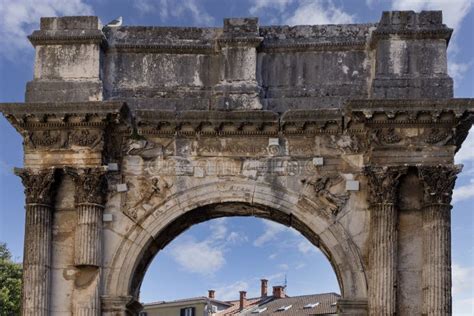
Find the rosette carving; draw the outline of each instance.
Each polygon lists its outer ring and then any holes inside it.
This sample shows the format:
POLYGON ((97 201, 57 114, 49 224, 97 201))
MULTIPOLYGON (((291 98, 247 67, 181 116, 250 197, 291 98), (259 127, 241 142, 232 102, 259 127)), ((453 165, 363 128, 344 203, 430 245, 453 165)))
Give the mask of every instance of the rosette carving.
POLYGON ((55 173, 55 169, 49 169, 37 171, 36 172, 30 169, 15 169, 15 174, 20 177, 24 186, 24 190, 26 197, 26 204, 40 204, 51 205, 53 201, 54 189, 55 179, 56 181, 55 173))
POLYGON ((400 177, 407 173, 407 167, 402 166, 384 167, 379 167, 369 166, 364 169, 364 173, 367 177, 368 183, 369 200, 371 204, 394 204, 396 201, 400 177))
POLYGON ((424 193, 425 203, 434 204, 449 204, 451 201, 452 193, 457 175, 462 169, 462 167, 457 165, 440 165, 436 166, 418 166, 418 174, 424 185, 424 193))

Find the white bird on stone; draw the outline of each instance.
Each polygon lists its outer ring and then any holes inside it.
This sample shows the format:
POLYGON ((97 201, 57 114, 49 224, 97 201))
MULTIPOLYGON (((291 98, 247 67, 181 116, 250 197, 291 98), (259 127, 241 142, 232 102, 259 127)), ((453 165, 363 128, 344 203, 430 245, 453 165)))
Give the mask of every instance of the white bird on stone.
POLYGON ((118 27, 122 25, 122 16, 119 17, 111 21, 105 25, 105 27, 110 28, 114 27, 118 27))

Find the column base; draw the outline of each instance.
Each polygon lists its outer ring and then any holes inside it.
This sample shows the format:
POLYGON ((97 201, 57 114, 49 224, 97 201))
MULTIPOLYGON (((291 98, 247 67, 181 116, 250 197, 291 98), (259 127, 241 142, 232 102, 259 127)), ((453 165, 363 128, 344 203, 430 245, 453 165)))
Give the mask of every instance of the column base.
POLYGON ((337 314, 340 315, 365 316, 368 315, 368 303, 367 299, 339 299, 337 302, 337 314))

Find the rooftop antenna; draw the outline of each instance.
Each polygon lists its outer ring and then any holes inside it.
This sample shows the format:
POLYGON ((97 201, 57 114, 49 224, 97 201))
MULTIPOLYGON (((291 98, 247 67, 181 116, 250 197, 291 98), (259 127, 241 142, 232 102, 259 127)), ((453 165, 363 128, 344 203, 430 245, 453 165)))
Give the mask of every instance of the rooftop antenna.
POLYGON ((287 274, 285 273, 284 287, 286 290, 287 286, 287 274))

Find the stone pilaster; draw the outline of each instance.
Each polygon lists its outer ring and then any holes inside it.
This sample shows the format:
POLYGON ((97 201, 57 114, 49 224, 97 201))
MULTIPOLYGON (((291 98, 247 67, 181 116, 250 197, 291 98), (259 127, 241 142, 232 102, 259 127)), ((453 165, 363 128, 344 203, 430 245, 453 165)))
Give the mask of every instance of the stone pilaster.
POLYGON ((100 267, 102 255, 102 219, 106 190, 106 181, 103 169, 97 168, 76 169, 68 168, 67 171, 72 177, 76 188, 75 195, 75 199, 77 210, 77 225, 75 235, 75 252, 74 261, 76 266, 91 266, 100 267))
POLYGON ((419 166, 419 176, 423 182, 424 186, 424 206, 422 218, 423 222, 423 259, 422 278, 423 300, 422 311, 423 315, 452 315, 452 305, 451 288, 452 284, 451 275, 451 247, 450 214, 451 207, 450 203, 453 189, 457 174, 462 169, 457 166, 419 166))
POLYGON ((21 177, 25 189, 26 201, 26 222, 24 247, 22 305, 22 315, 49 315, 49 306, 51 251, 51 242, 52 214, 54 195, 55 169, 42 170, 35 172, 29 169, 18 169, 14 172, 21 177))
POLYGON ((399 179, 407 170, 403 167, 368 167, 365 171, 368 178, 369 200, 371 207, 370 234, 369 273, 368 299, 369 311, 369 315, 394 315, 396 312, 396 277, 397 273, 396 269, 398 240, 397 231, 397 215, 396 204, 399 179))

